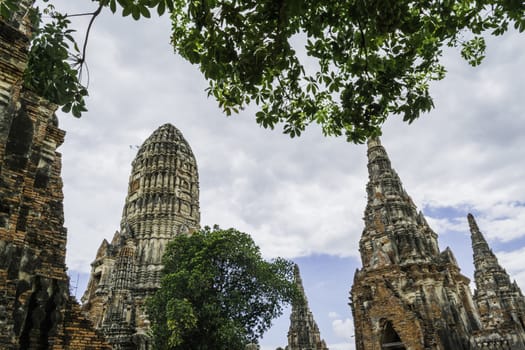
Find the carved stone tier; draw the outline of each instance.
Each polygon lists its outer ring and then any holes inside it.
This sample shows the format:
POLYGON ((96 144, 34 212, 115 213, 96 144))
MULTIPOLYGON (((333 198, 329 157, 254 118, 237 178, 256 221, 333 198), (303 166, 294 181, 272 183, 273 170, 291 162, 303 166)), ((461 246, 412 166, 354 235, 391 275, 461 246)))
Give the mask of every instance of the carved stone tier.
POLYGON ((319 329, 309 308, 308 303, 300 275, 299 267, 295 264, 294 275, 295 281, 302 295, 302 300, 293 304, 290 319, 290 325, 288 335, 288 345, 285 350, 328 350, 325 341, 321 338, 319 329))
POLYGON ((170 124, 165 124, 157 129, 141 146, 133 162, 120 228, 115 234, 111 242, 103 241, 92 264, 92 271, 88 288, 82 299, 84 303, 83 308, 89 317, 106 335, 115 349, 150 349, 148 334, 149 324, 144 308, 145 299, 160 287, 162 264, 161 260, 166 244, 178 234, 188 234, 199 227, 199 190, 197 165, 190 147, 179 130, 170 124))
POLYGON ((369 181, 367 185, 368 198, 364 216, 365 226, 360 242, 360 250, 363 267, 356 271, 351 292, 351 305, 354 319, 356 350, 386 349, 472 349, 471 333, 479 329, 479 322, 469 287, 469 280, 462 274, 450 249, 439 252, 437 237, 404 189, 398 175, 391 166, 387 153, 377 138, 368 141, 368 161, 369 181))
POLYGON ((474 275, 476 287, 474 297, 479 313, 483 329, 476 334, 475 340, 478 348, 507 348, 515 350, 525 349, 525 300, 520 289, 514 280, 512 283, 510 277, 498 262, 497 258, 490 248, 482 234, 472 214, 468 214, 468 220, 470 228, 475 269, 474 275))

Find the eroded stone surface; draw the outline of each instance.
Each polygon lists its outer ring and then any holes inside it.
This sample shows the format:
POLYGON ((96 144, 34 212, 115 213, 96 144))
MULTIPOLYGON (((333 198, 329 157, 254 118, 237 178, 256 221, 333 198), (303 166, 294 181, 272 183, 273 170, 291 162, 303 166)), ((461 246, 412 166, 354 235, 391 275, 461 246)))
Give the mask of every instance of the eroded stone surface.
POLYGON ((356 350, 386 349, 523 349, 523 297, 516 285, 511 284, 508 276, 500 267, 471 217, 469 219, 472 231, 477 288, 475 302, 469 288, 469 280, 462 275, 450 247, 440 253, 436 236, 405 191, 397 174, 391 166, 387 153, 378 138, 368 141, 368 161, 369 181, 367 185, 368 199, 364 217, 365 225, 360 242, 360 250, 363 267, 356 271, 351 292, 351 306, 354 319, 356 350))
POLYGON ((69 294, 69 284, 65 264, 66 242, 66 230, 63 225, 63 201, 61 173, 61 155, 55 150, 64 141, 64 132, 58 128, 58 123, 54 113, 57 107, 22 87, 22 75, 27 65, 28 36, 27 10, 33 1, 22 0, 19 5, 21 10, 7 21, 0 20, 0 349, 109 349, 108 345, 94 330, 90 322, 80 315, 79 305, 69 294))
POLYGON ((288 335, 288 346, 284 349, 289 350, 328 350, 325 342, 321 337, 320 332, 309 306, 300 275, 299 267, 295 265, 294 275, 295 281, 302 295, 303 300, 292 304, 292 309, 290 319, 290 325, 288 335))
POLYGON ((476 287, 474 299, 478 309, 482 326, 482 330, 476 333, 474 339, 478 349, 501 349, 505 348, 514 349, 525 349, 525 300, 519 287, 515 281, 511 282, 510 277, 500 264, 482 234, 472 214, 468 214, 468 218, 471 234, 475 268, 474 276, 476 287))
POLYGON ((162 267, 161 259, 166 245, 175 235, 189 233, 199 227, 199 190, 197 165, 190 147, 179 130, 170 124, 165 124, 157 129, 141 146, 133 163, 120 228, 115 234, 111 242, 103 241, 92 264, 92 271, 87 291, 83 297, 83 309, 99 330, 100 328, 115 349, 149 349, 150 343, 147 334, 149 323, 144 308, 144 299, 160 287, 160 279, 162 267))

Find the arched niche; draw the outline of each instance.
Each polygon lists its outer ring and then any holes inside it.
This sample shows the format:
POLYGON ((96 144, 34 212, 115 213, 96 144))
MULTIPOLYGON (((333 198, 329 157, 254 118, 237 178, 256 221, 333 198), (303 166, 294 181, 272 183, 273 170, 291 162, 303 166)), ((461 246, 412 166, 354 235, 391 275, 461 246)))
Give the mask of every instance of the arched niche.
POLYGON ((398 334, 394 328, 391 321, 386 321, 383 326, 381 338, 381 349, 390 350, 406 350, 406 349, 398 334))

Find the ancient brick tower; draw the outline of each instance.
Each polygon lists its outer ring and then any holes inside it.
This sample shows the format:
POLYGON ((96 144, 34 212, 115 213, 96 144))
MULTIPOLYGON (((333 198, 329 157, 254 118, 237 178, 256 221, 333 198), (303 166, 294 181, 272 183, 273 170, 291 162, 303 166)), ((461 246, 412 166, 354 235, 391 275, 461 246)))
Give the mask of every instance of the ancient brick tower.
POLYGON ((378 138, 368 141, 368 161, 369 181, 367 185, 368 199, 364 217, 365 225, 360 243, 360 251, 363 267, 356 271, 351 292, 351 305, 354 319, 356 350, 389 349, 408 349, 412 350, 427 349, 472 349, 471 334, 479 329, 479 321, 469 288, 469 280, 462 274, 449 247, 440 253, 437 241, 437 235, 433 232, 404 189, 398 176, 392 168, 386 152, 378 138))
POLYGON ((476 349, 511 349, 516 350, 525 349, 525 300, 516 282, 511 282, 510 277, 500 265, 495 255, 489 247, 478 226, 473 216, 469 213, 468 218, 471 233, 472 245, 474 254, 476 292, 475 290, 474 297, 479 313, 483 331, 475 333, 476 349))
POLYGON ((65 260, 67 231, 64 226, 61 169, 61 154, 55 150, 63 143, 65 133, 58 126, 58 120, 54 112, 58 107, 22 86, 22 76, 27 66, 29 41, 28 14, 34 0, 21 0, 17 5, 19 10, 9 19, 0 18, 0 349, 39 349, 65 350, 108 349, 108 345, 94 330, 90 322, 81 316, 79 305, 69 294, 69 282, 66 272, 65 260))
POLYGON ((309 308, 308 303, 300 275, 299 269, 297 265, 295 265, 294 274, 295 281, 303 297, 301 302, 297 302, 292 305, 292 309, 290 319, 291 322, 288 334, 288 345, 285 350, 328 350, 325 341, 321 339, 320 332, 318 327, 309 308))
POLYGON ((170 124, 165 124, 157 129, 141 146, 132 164, 128 193, 125 202, 120 228, 115 234, 111 242, 103 241, 92 264, 92 271, 87 290, 82 299, 84 303, 83 308, 89 317, 104 334, 115 349, 146 349, 150 347, 147 334, 149 324, 144 309, 145 298, 160 287, 161 259, 166 245, 175 235, 191 232, 199 227, 199 192, 197 164, 190 147, 179 130, 170 124))

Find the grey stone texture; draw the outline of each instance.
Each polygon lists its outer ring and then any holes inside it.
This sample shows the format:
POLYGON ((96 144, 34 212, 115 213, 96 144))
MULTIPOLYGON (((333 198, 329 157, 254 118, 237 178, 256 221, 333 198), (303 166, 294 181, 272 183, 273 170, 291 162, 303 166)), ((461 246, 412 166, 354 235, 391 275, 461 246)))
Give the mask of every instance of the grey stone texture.
POLYGON ((525 349, 525 300, 519 287, 515 281, 511 282, 509 275, 501 266, 482 234, 472 214, 468 214, 468 220, 470 228, 475 268, 474 278, 476 286, 474 297, 482 325, 482 331, 475 334, 476 349, 525 349))
POLYGON ((524 298, 516 285, 510 283, 509 277, 499 265, 475 224, 473 217, 468 216, 472 232, 477 290, 473 299, 469 287, 469 279, 463 276, 450 248, 440 252, 436 233, 431 229, 406 192, 379 139, 368 140, 368 161, 369 181, 367 185, 367 204, 364 217, 365 225, 360 242, 360 250, 363 267, 356 271, 351 292, 351 306, 354 319, 356 350, 386 349, 522 349, 524 335, 522 317, 524 298))
POLYGON ((115 349, 149 349, 151 345, 148 335, 149 324, 144 305, 145 299, 159 288, 162 268, 162 257, 166 244, 178 234, 188 234, 199 228, 200 223, 198 174, 196 161, 190 147, 179 130, 170 124, 165 124, 157 129, 141 146, 133 162, 128 191, 123 211, 120 230, 115 233, 111 243, 105 240, 101 244, 94 261, 88 287, 82 299, 84 312, 104 334, 115 349))
POLYGON ((298 265, 295 265, 294 272, 294 278, 303 299, 292 304, 292 309, 290 319, 290 325, 288 333, 288 346, 284 349, 289 350, 328 350, 325 341, 321 338, 319 329, 315 321, 312 313, 309 307, 308 302, 302 282, 298 265))

